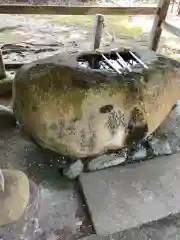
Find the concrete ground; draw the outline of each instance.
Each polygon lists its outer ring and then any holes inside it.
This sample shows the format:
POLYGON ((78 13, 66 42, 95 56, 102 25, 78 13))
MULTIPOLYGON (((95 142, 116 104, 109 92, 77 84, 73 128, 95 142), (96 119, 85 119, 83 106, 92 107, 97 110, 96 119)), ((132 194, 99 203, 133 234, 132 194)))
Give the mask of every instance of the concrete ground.
MULTIPOLYGON (((73 239, 88 235, 88 234, 93 233, 91 222, 86 212, 86 209, 78 190, 77 182, 73 181, 69 181, 61 176, 58 170, 57 165, 61 157, 55 155, 50 152, 41 150, 33 143, 25 141, 20 137, 17 129, 8 129, 2 130, 1 128, 0 135, 0 168, 17 169, 21 170, 26 173, 31 181, 31 198, 30 205, 25 217, 26 221, 21 219, 15 223, 0 229, 0 239, 7 240, 15 239, 16 240, 42 240, 69 239, 73 239)), ((10 100, 1 100, 0 103, 7 106, 10 105, 10 100)))

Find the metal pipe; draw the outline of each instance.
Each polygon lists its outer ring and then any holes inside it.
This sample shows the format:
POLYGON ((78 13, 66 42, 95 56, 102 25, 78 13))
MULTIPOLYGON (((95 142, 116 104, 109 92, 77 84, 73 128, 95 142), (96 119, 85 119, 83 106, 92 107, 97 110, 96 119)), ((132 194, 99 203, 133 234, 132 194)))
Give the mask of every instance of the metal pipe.
POLYGON ((120 73, 119 69, 116 68, 109 60, 110 59, 108 59, 102 54, 101 54, 106 64, 112 68, 113 70, 119 74, 121 74, 121 71, 120 73))
POLYGON ((131 68, 130 68, 124 60, 119 54, 120 53, 116 53, 116 54, 118 57, 117 61, 121 64, 122 64, 123 67, 128 69, 129 72, 132 72, 131 68))
POLYGON ((140 65, 141 63, 141 67, 142 66, 147 69, 148 69, 148 67, 144 62, 143 64, 142 60, 137 57, 133 52, 129 51, 129 52, 135 59, 140 65))

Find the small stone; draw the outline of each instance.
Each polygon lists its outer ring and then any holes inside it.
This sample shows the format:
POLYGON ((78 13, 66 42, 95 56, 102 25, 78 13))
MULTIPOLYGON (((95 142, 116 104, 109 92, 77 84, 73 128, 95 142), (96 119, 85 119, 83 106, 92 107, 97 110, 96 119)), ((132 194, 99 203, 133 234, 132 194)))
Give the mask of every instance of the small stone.
POLYGON ((68 167, 63 170, 63 175, 69 178, 70 179, 74 179, 78 177, 83 171, 84 166, 81 160, 77 160, 76 162, 72 164, 68 167))
POLYGON ((152 149, 153 150, 155 155, 168 155, 172 154, 172 152, 169 142, 167 140, 163 140, 155 138, 154 139, 153 138, 151 142, 150 140, 150 145, 152 149))
POLYGON ((88 163, 88 167, 87 167, 89 171, 94 171, 104 169, 109 167, 118 165, 122 163, 126 160, 124 156, 115 156, 107 155, 104 155, 100 156, 92 160, 88 163))
POLYGON ((76 226, 81 226, 83 222, 81 221, 80 221, 76 223, 76 226))
POLYGON ((27 227, 26 224, 23 228, 23 234, 27 231, 27 227))
POLYGON ((43 232, 41 228, 36 229, 34 231, 34 235, 36 239, 37 237, 37 240, 39 236, 40 237, 41 236, 43 232))
POLYGON ((139 149, 133 154, 132 159, 134 161, 139 161, 144 160, 147 156, 147 152, 145 148, 140 148, 142 149, 139 149))
POLYGON ((29 181, 27 177, 23 172, 16 170, 2 170, 2 171, 4 178, 5 185, 4 186, 4 191, 0 191, 0 209, 1 207, 0 216, 0 226, 2 226, 13 222, 17 220, 22 216, 25 211, 28 204, 29 198, 29 181))
POLYGON ((0 105, 0 128, 11 128, 16 126, 16 120, 15 118, 12 110, 2 105, 0 105))
POLYGON ((39 229, 39 220, 36 218, 32 218, 31 221, 33 222, 35 229, 39 229))

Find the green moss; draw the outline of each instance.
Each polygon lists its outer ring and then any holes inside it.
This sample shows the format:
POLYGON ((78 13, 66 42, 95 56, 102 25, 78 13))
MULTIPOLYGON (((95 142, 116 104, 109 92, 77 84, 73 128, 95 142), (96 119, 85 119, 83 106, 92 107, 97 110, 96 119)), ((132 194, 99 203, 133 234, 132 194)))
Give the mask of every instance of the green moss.
POLYGON ((60 15, 62 16, 54 17, 52 20, 52 22, 61 24, 71 26, 79 25, 80 26, 88 27, 92 26, 93 22, 93 16, 80 16, 82 15, 78 16, 68 15, 69 16, 60 15))
POLYGON ((72 103, 74 111, 75 117, 77 119, 81 119, 82 117, 82 108, 81 110, 82 103, 85 97, 85 93, 86 95, 85 91, 81 90, 80 90, 76 89, 78 90, 73 90, 69 97, 70 98, 70 102, 72 103))
POLYGON ((73 89, 67 93, 57 92, 58 96, 56 96, 56 99, 59 99, 60 103, 60 105, 63 111, 63 113, 67 113, 69 108, 69 107, 73 107, 74 113, 74 118, 77 119, 81 119, 82 117, 82 110, 81 108, 83 100, 85 97, 85 92, 86 91, 77 89, 73 89), (65 104, 61 104, 62 103, 67 103, 65 104))
POLYGON ((7 32, 5 33, 10 32, 13 30, 18 29, 16 28, 20 27, 20 25, 18 26, 12 26, 0 27, 0 32, 7 32))
POLYGON ((167 56, 178 61, 180 61, 180 55, 178 54, 179 55, 175 54, 171 54, 167 56))
POLYGON ((13 43, 18 43, 22 41, 24 41, 27 39, 28 35, 25 34, 23 35, 17 32, 12 30, 13 31, 8 31, 0 32, 0 42, 5 42, 6 44, 11 43, 12 43, 12 39, 13 39, 13 43))
MULTIPOLYGON (((136 37, 140 36, 143 32, 143 31, 141 27, 136 25, 136 26, 131 25, 129 21, 129 17, 127 16, 105 16, 105 25, 106 31, 110 32, 111 33, 115 33, 117 37, 119 36, 136 37)), ((94 19, 95 19, 94 16, 59 16, 54 18, 53 17, 52 21, 57 23, 69 26, 79 26, 93 29, 94 19)))

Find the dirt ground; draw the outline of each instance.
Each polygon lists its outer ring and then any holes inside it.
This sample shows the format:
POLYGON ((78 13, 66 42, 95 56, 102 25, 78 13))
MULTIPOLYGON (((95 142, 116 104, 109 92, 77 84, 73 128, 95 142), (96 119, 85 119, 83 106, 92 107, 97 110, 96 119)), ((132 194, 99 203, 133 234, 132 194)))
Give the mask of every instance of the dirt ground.
MULTIPOLYGON (((93 29, 95 18, 92 16, 56 16, 34 15, 36 16, 28 15, 29 16, 21 15, 0 15, 0 46, 2 46, 2 50, 4 61, 5 63, 14 62, 29 62, 39 58, 43 58, 54 54, 60 52, 79 50, 92 50, 93 48, 94 33, 93 29)), ((105 16, 105 26, 102 37, 100 48, 112 48, 124 46, 125 47, 131 46, 140 47, 148 47, 150 38, 150 33, 153 21, 153 17, 135 16, 128 16, 124 17, 120 16, 105 16)), ((180 49, 180 39, 164 31, 163 32, 159 46, 158 51, 163 54, 174 58, 178 60, 180 57, 179 53, 180 49)), ((180 17, 169 15, 167 21, 178 27, 180 17)))

